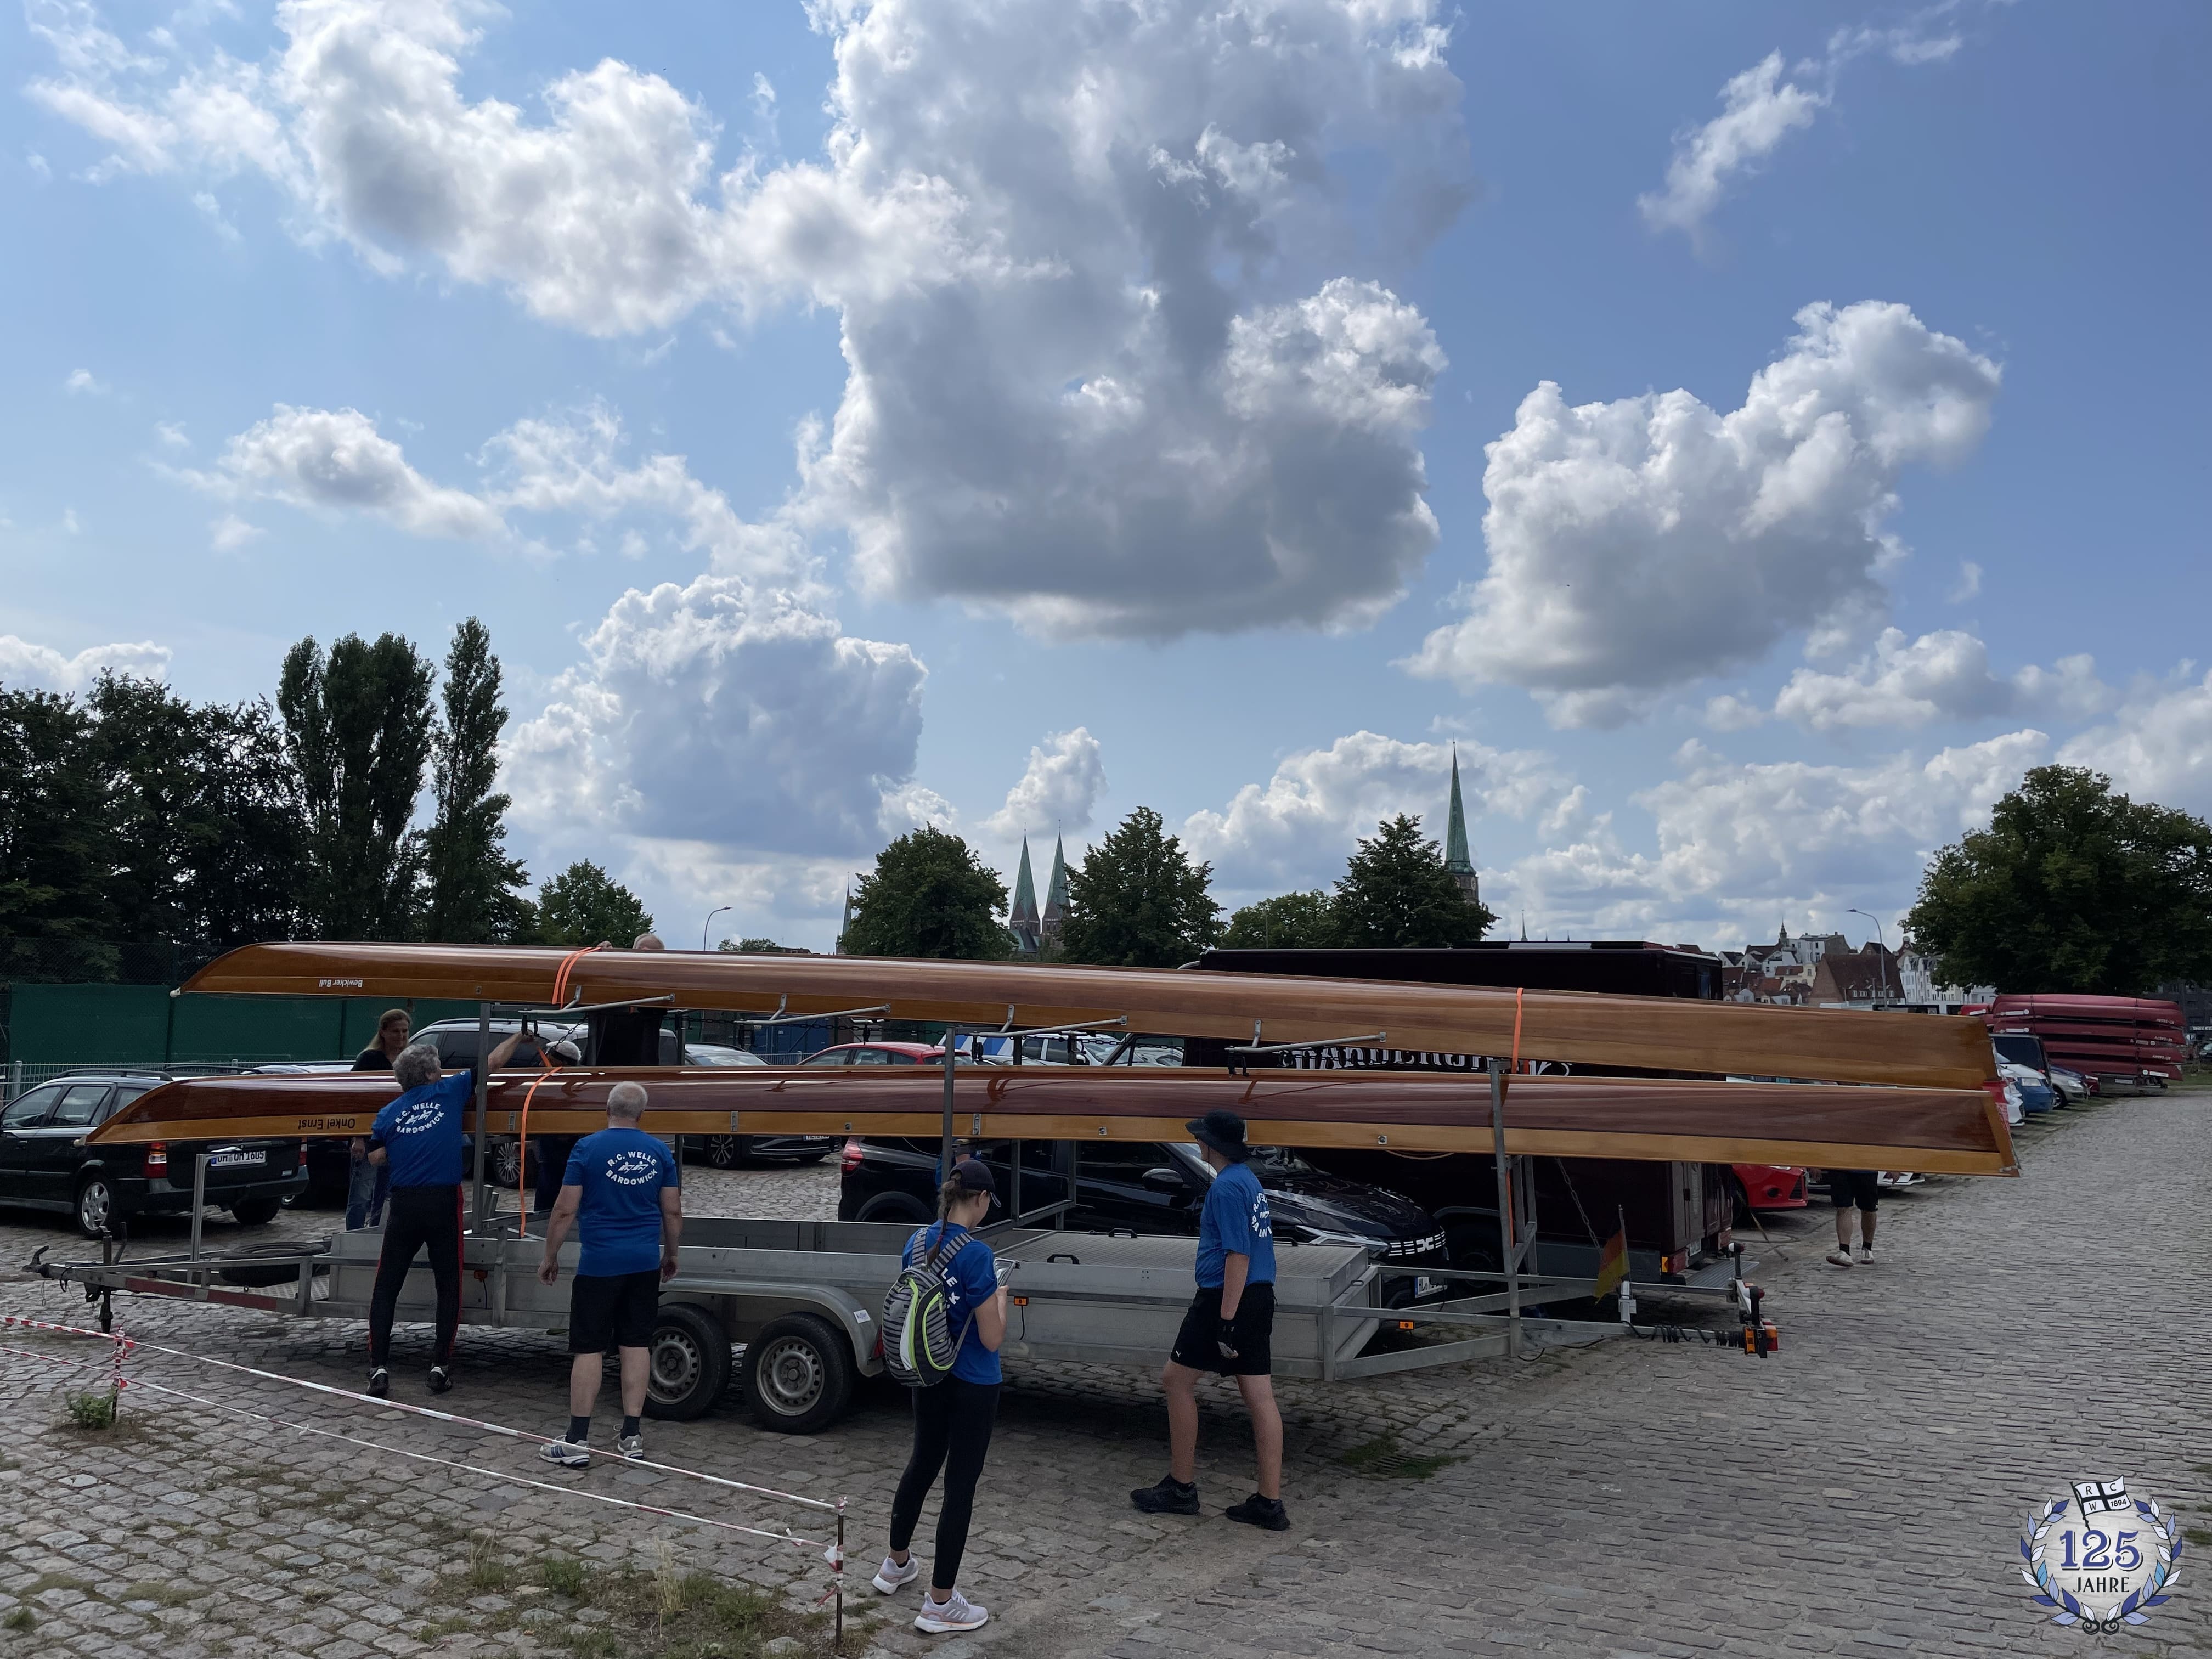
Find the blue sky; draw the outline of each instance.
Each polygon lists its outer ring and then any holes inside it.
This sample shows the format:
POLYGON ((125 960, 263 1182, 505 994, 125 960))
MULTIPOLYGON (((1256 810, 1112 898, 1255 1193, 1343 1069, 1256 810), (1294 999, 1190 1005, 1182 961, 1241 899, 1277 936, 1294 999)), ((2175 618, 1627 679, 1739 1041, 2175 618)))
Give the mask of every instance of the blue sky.
POLYGON ((1021 833, 1081 842, 1146 804, 1210 857, 1231 901, 1327 881, 1382 812, 1441 810, 1448 742, 1460 742, 1486 896, 1534 933, 1734 941, 1903 910, 1923 859, 2042 760, 2094 763, 2147 797, 2212 811, 2212 702, 2196 640, 2204 594, 2208 15, 2201 7, 1437 7, 1422 0, 1176 0, 1134 12, 1105 0, 628 8, 33 3, 8 30, 0 167, 12 349, 0 358, 0 679, 76 689, 102 665, 159 672, 196 697, 261 696, 293 639, 396 628, 434 652, 461 617, 482 616, 510 673, 514 841, 538 875, 589 855, 626 875, 667 924, 733 902, 716 926, 826 945, 842 879, 904 823, 951 823, 1008 869, 1021 833))

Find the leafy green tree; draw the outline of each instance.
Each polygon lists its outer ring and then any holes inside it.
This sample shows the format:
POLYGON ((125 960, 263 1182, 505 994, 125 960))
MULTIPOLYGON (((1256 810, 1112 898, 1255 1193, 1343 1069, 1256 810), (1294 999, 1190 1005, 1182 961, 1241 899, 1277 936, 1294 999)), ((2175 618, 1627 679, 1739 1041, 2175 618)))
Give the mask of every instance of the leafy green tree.
POLYGON ((419 901, 420 839, 409 830, 431 747, 433 665, 398 635, 386 633, 372 645, 350 634, 335 642, 326 658, 313 639, 303 639, 285 656, 277 700, 307 810, 310 873, 305 908, 316 933, 325 939, 373 939, 405 938, 413 933, 419 901))
POLYGON ((68 977, 112 978, 116 953, 99 941, 112 939, 116 916, 111 896, 109 843, 106 830, 106 793, 94 749, 93 720, 71 698, 42 692, 0 690, 0 971, 9 975, 46 974, 61 941, 83 942, 67 950, 68 977))
POLYGON ((1324 947, 1337 942, 1333 897, 1326 891, 1314 890, 1279 895, 1241 908, 1232 915, 1219 944, 1229 949, 1289 949, 1324 947))
POLYGON ((764 937, 746 937, 739 939, 724 939, 717 948, 722 952, 737 954, 783 954, 785 949, 774 939, 764 937))
POLYGON ((2212 975, 2212 826, 2185 812, 2113 793, 2107 776, 2082 769, 2049 765, 2033 769, 1993 807, 1990 826, 1939 851, 1925 871, 1905 927, 1918 948, 1942 957, 1944 976, 1954 982, 1993 984, 2004 992, 2142 994, 2166 981, 2212 975))
POLYGON ((1167 835, 1159 813, 1139 806, 1067 872, 1069 907, 1060 939, 1066 959, 1072 962, 1120 966, 1174 967, 1191 960, 1219 937, 1219 907, 1209 895, 1210 864, 1191 862, 1176 836, 1167 835))
POLYGON ((103 676, 88 697, 95 757, 106 787, 105 828, 115 939, 131 941, 167 940, 219 949, 258 939, 292 938, 297 932, 305 851, 298 787, 273 712, 267 702, 195 705, 151 679, 103 676))
POLYGON ((520 889, 527 878, 523 862, 506 854, 504 816, 511 798, 496 791, 499 739, 508 714, 500 701, 501 671, 483 623, 471 617, 457 630, 447 659, 442 720, 432 736, 434 819, 422 843, 428 896, 424 933, 434 941, 470 943, 512 940, 521 921, 520 889))
POLYGON ((844 939, 844 953, 859 956, 981 959, 1002 959, 1012 955, 1012 936, 999 919, 1009 901, 1006 885, 958 836, 925 824, 894 841, 878 854, 873 872, 859 877, 853 890, 853 922, 844 939))
POLYGON ((542 886, 537 902, 537 932, 545 944, 580 946, 605 942, 625 949, 636 936, 652 930, 653 920, 636 896, 593 862, 579 860, 542 886))
POLYGON ((1448 868, 1438 844, 1421 836, 1419 817, 1402 813, 1379 823, 1376 836, 1363 840, 1348 861, 1346 875, 1336 883, 1333 907, 1339 942, 1346 946, 1395 948, 1470 944, 1479 940, 1495 918, 1486 907, 1468 902, 1448 868))

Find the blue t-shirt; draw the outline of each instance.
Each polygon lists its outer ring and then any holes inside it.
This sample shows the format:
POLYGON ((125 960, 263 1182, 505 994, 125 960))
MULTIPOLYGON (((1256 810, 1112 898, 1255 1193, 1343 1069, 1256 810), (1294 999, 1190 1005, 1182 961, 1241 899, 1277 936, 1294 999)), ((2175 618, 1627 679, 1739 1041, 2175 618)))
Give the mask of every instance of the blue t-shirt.
MULTIPOLYGON (((953 1330, 965 1328, 951 1375, 975 1384, 998 1384, 1003 1380, 999 1352, 985 1346, 972 1316, 996 1292, 999 1284, 994 1254, 987 1244, 956 1226, 951 1228, 952 1242, 936 1265, 947 1286, 947 1308, 953 1330)), ((911 1265, 925 1257, 948 1224, 934 1223, 918 1231, 908 1242, 902 1265, 911 1265)))
POLYGON ((1200 1288, 1223 1288, 1226 1254, 1233 1252, 1249 1256, 1248 1284, 1272 1284, 1277 1276, 1269 1207, 1264 1190, 1248 1164, 1236 1162, 1218 1172, 1209 1189, 1201 1212, 1196 1265, 1196 1282, 1200 1288))
POLYGON ((609 1127, 578 1140, 568 1158, 562 1184, 582 1188, 579 1213, 580 1256, 576 1271, 580 1276, 614 1276, 656 1270, 661 1259, 661 1191, 681 1186, 678 1164, 665 1142, 639 1129, 609 1127))
POLYGON ((456 1186, 465 1178, 465 1146, 462 1115, 472 1102, 474 1073, 464 1069, 441 1077, 437 1082, 401 1095, 378 1112, 371 1130, 371 1143, 386 1148, 392 1188, 456 1186))

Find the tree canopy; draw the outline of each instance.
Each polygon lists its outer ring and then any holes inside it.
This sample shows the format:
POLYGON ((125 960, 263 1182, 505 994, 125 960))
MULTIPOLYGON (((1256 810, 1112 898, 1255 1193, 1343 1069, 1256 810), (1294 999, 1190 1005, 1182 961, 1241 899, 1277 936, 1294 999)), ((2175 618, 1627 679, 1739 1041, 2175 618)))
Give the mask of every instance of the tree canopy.
POLYGON ((1379 823, 1376 836, 1362 840, 1348 861, 1346 875, 1336 883, 1332 907, 1338 945, 1392 948, 1466 945, 1478 941, 1495 918, 1486 907, 1468 902, 1446 866, 1439 844, 1421 836, 1419 817, 1402 813, 1379 823))
POLYGON ((312 929, 325 939, 405 939, 413 932, 421 858, 420 838, 409 829, 432 744, 431 664, 402 637, 387 632, 371 645, 353 634, 337 640, 326 657, 313 638, 301 640, 286 654, 276 701, 307 809, 309 867, 306 908, 312 929))
POLYGON ((999 917, 1008 902, 1007 889, 959 836, 924 824, 894 841, 878 854, 873 872, 859 877, 853 890, 853 918, 842 945, 847 955, 999 960, 1012 955, 1013 940, 999 917))
POLYGON ((548 945, 581 946, 604 942, 624 948, 640 934, 653 930, 653 919, 636 896, 593 862, 579 860, 543 885, 536 905, 538 936, 548 945))
POLYGON ((1336 943, 1337 934, 1333 897, 1328 891, 1315 890, 1276 896, 1242 907, 1232 915, 1219 943, 1224 949, 1317 949, 1336 943))
POLYGON ((2142 994, 2166 981, 2212 975, 2212 826, 2190 814, 2112 793, 2108 777, 2088 769, 2053 765, 2034 769, 1993 807, 1990 824, 1940 850, 1927 867, 1905 927, 1917 948, 1942 957, 1943 975, 1953 982, 1992 984, 2003 992, 2142 994))
POLYGON ((527 930, 532 920, 518 890, 526 878, 523 863, 506 854, 504 816, 511 798, 495 790, 498 770, 497 744, 508 715, 500 701, 501 670, 483 623, 471 617, 457 629, 446 661, 442 720, 432 736, 434 817, 423 841, 423 864, 427 884, 426 936, 439 942, 509 942, 527 930))
POLYGON ((1062 927, 1060 946, 1066 961, 1116 966, 1175 967, 1190 960, 1215 942, 1219 933, 1219 907, 1210 896, 1211 865, 1191 862, 1176 836, 1167 835, 1159 813, 1140 806, 1068 870, 1068 910, 1062 927))

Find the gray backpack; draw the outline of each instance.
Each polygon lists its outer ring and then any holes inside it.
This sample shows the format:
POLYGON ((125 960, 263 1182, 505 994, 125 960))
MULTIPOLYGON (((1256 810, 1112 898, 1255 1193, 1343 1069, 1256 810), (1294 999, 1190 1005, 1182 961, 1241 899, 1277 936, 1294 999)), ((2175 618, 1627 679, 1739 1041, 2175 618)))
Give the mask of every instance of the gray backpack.
MULTIPOLYGON (((949 1375, 974 1317, 972 1310, 956 1334, 951 1325, 951 1287, 939 1263, 953 1229, 946 1224, 929 1251, 917 1261, 902 1266, 888 1294, 882 1315, 884 1363, 896 1380, 909 1387, 934 1386, 949 1375)), ((964 1232, 959 1249, 969 1241, 964 1232)))

